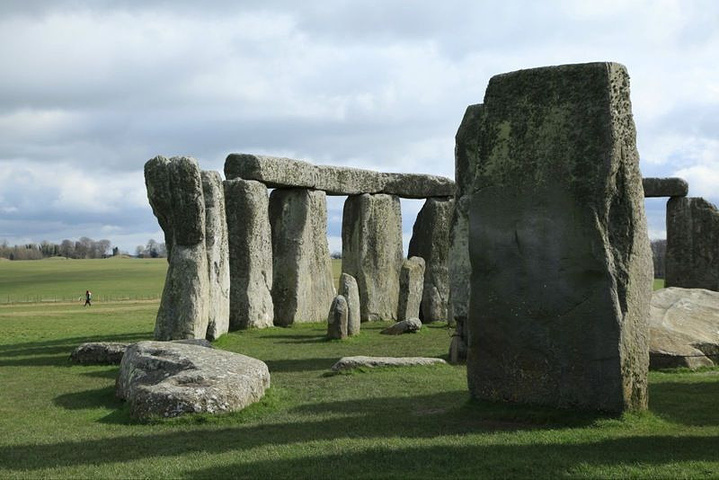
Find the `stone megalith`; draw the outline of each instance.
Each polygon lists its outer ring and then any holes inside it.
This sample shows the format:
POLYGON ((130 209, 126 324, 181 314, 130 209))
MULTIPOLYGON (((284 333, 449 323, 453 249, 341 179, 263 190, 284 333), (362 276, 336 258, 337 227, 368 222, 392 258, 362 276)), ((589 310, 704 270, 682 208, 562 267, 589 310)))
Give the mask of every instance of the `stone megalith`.
POLYGON ((282 326, 287 326, 297 322, 320 322, 325 320, 330 306, 336 293, 332 273, 332 269, 327 237, 327 221, 326 194, 321 191, 298 188, 290 189, 275 189, 270 196, 269 205, 269 217, 272 231, 273 273, 272 295, 274 306, 274 324, 282 326))
POLYGON ((719 210, 712 204, 701 198, 677 197, 668 199, 666 214, 667 238, 667 248, 665 260, 666 277, 665 282, 666 287, 701 288, 719 292, 719 210))
MULTIPOLYGON (((467 319, 469 306, 471 268, 469 256, 469 223, 468 214, 471 201, 471 195, 465 195, 456 199, 450 232, 450 242, 448 263, 449 289, 448 321, 453 322, 458 325, 458 329, 466 333, 465 329, 459 327, 459 323, 465 323, 467 319)), ((466 342, 466 334, 462 337, 466 342)))
POLYGON ((348 303, 344 296, 338 294, 332 301, 327 319, 328 326, 327 337, 331 339, 345 339, 348 335, 348 303))
POLYGON ((363 194, 348 197, 343 207, 342 240, 342 271, 354 277, 357 281, 360 296, 361 321, 396 320, 399 294, 399 275, 403 259, 401 212, 399 197, 385 194, 363 194))
POLYGON ((360 333, 361 316, 360 315, 360 299, 358 286, 355 278, 348 274, 342 273, 340 277, 338 294, 343 296, 346 300, 348 305, 348 321, 347 332, 348 336, 353 336, 360 333))
POLYGON ((401 321, 419 317, 425 274, 425 260, 420 257, 414 256, 403 261, 400 273, 400 288, 397 319, 401 321))
POLYGON ((449 280, 448 265, 448 257, 450 248, 449 233, 454 207, 454 198, 428 198, 420 211, 414 224, 412 237, 409 244, 408 256, 417 256, 425 259, 424 285, 420 313, 419 317, 424 323, 438 321, 448 321, 449 280))
POLYGON ((230 329, 261 328, 273 326, 273 304, 271 295, 272 279, 272 246, 271 231, 268 214, 269 205, 267 187, 260 182, 238 179, 224 181, 225 202, 227 218, 231 284, 230 295, 230 329))
POLYGON ((629 77, 624 67, 613 62, 530 69, 496 76, 490 80, 484 99, 478 166, 472 192, 469 247, 472 268, 467 371, 470 393, 475 398, 607 411, 641 410, 647 408, 648 326, 652 279, 652 264, 629 92, 629 77))
POLYGON ((144 172, 149 202, 165 235, 165 241, 168 253, 168 268, 161 301, 156 320, 154 336, 156 340, 169 340, 187 338, 205 338, 208 325, 209 282, 205 238, 205 206, 200 169, 196 161, 188 157, 174 157, 170 159, 158 156, 145 163, 144 172))
POLYGON ((227 235, 227 225, 225 207, 224 191, 221 178, 218 172, 212 171, 202 171, 201 174, 205 206, 206 233, 205 238, 208 266, 209 294, 207 338, 211 340, 217 339, 221 335, 228 332, 229 327, 230 291, 229 251, 227 235))

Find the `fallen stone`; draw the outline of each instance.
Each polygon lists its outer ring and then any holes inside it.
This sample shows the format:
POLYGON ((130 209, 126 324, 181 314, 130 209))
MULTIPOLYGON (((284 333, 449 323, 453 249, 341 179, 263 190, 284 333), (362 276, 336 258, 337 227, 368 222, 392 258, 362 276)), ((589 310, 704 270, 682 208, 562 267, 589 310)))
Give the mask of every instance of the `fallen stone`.
POLYGON ((716 206, 702 198, 676 197, 667 201, 667 247, 665 259, 665 287, 699 288, 719 291, 719 211, 716 206))
POLYGON ((719 364, 719 292, 702 289, 688 289, 672 287, 658 290, 653 293, 651 304, 650 337, 650 368, 655 369, 684 367, 692 369, 719 364))
POLYGON ((470 392, 473 398, 612 412, 646 409, 652 261, 644 209, 644 199, 629 92, 629 77, 624 67, 614 63, 593 63, 521 70, 491 78, 484 99, 478 165, 471 194, 469 247, 472 268, 467 371, 470 392))
POLYGON ((207 338, 214 340, 229 331, 230 289, 229 250, 228 243, 224 192, 221 178, 218 172, 210 171, 202 171, 201 176, 205 207, 205 223, 206 227, 205 244, 207 255, 209 289, 207 338))
POLYGON ((391 326, 384 329, 380 332, 381 334, 392 335, 399 335, 407 333, 415 333, 420 330, 422 326, 422 322, 417 318, 411 318, 404 320, 400 321, 391 326))
POLYGON ((129 347, 121 363, 119 375, 116 384, 116 393, 118 397, 128 402, 131 416, 138 419, 148 419, 154 417, 174 417, 188 413, 221 413, 241 410, 262 398, 270 383, 270 375, 266 364, 259 360, 235 353, 192 345, 166 342, 140 342, 129 347))
POLYGON ((439 364, 447 364, 444 360, 439 358, 423 357, 379 357, 357 356, 351 357, 343 357, 330 368, 335 372, 364 367, 370 368, 381 367, 396 367, 417 366, 439 364))
POLYGON ((327 337, 331 339, 345 339, 348 335, 348 305, 345 297, 341 295, 337 295, 332 302, 327 320, 328 326, 327 337))
POLYGON ((224 181, 224 185, 228 231, 231 287, 230 294, 230 326, 232 330, 251 328, 265 328, 273 325, 274 311, 271 293, 273 273, 272 238, 268 212, 269 200, 266 186, 259 182, 236 179, 224 181))
POLYGON ((349 196, 344 204, 342 226, 342 271, 354 277, 357 281, 360 297, 361 321, 396 320, 399 294, 399 275, 403 259, 402 228, 400 202, 398 197, 384 194, 368 195, 349 196))
POLYGON ((87 365, 120 364, 125 351, 129 344, 116 342, 91 342, 84 343, 77 347, 71 354, 71 360, 75 363, 87 365))
POLYGON ((684 179, 678 178, 643 178, 642 180, 645 197, 683 197, 688 195, 688 184, 684 179))
POLYGON ((360 303, 359 290, 355 278, 348 274, 342 273, 340 278, 338 294, 343 296, 347 300, 348 310, 347 335, 350 336, 359 335, 361 326, 360 303))
POLYGON ((311 188, 324 191, 330 195, 349 195, 385 193, 405 198, 417 198, 453 196, 455 192, 455 183, 448 178, 429 175, 378 172, 347 167, 317 166, 307 162, 285 158, 262 156, 247 154, 230 154, 225 161, 225 175, 228 180, 236 178, 259 181, 272 188, 311 188))
POLYGON ((420 313, 420 319, 425 323, 448 320, 449 281, 448 264, 448 257, 450 249, 450 238, 449 234, 454 208, 454 199, 448 198, 428 198, 417 216, 413 229, 413 233, 409 244, 408 255, 422 257, 425 262, 424 282, 420 313))
POLYGON ((158 340, 171 340, 185 338, 205 338, 209 321, 209 281, 205 237, 206 229, 204 196, 200 170, 196 161, 188 157, 174 157, 169 159, 159 156, 146 162, 144 169, 148 198, 154 214, 164 232, 168 255, 168 268, 161 301, 156 320, 154 337, 158 340))
POLYGON ((272 230, 273 272, 272 296, 274 307, 274 325, 285 326, 302 322, 319 322, 325 320, 330 306, 336 293, 332 273, 332 267, 327 239, 327 213, 325 192, 298 188, 291 189, 275 189, 270 196, 269 207, 269 217, 272 230))
POLYGON ((403 261, 400 273, 400 287, 398 305, 398 314, 397 319, 400 321, 419 317, 423 290, 424 289, 425 263, 424 259, 420 257, 414 256, 403 261))

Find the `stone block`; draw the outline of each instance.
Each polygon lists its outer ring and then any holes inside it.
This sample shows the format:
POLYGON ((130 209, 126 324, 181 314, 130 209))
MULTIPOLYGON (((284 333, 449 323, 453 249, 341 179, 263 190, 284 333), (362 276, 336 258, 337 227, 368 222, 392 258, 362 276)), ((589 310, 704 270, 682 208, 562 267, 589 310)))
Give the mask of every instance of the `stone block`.
POLYGON ((348 305, 348 321, 347 332, 348 336, 353 336, 360 333, 361 324, 360 301, 359 291, 357 283, 354 277, 346 273, 341 273, 338 294, 343 296, 346 300, 348 305))
POLYGON ((328 328, 327 331, 327 337, 331 339, 345 339, 348 335, 348 304, 344 296, 340 295, 337 295, 332 302, 327 319, 328 328))
POLYGON ((685 197, 688 193, 688 184, 684 179, 678 178, 644 178, 642 179, 645 198, 646 197, 685 197))
POLYGON ((425 262, 423 258, 415 256, 403 261, 400 273, 400 287, 397 319, 401 321, 413 318, 419 318, 422 295, 424 287, 425 267, 425 262))

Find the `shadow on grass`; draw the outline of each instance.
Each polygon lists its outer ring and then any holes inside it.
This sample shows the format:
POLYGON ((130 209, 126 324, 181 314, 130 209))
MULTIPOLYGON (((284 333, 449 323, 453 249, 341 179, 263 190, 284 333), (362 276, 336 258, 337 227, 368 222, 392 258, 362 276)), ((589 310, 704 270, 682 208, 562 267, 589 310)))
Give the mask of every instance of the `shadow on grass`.
POLYGON ((719 399, 719 382, 713 382, 663 382, 650 385, 650 409, 658 415, 670 421, 687 425, 704 426, 719 426, 719 411, 716 407, 717 399, 719 399))
POLYGON ((116 398, 114 385, 98 389, 94 389, 60 395, 53 400, 53 403, 58 406, 70 410, 75 410, 101 408, 120 408, 123 402, 116 398))
MULTIPOLYGON (((609 468, 610 476, 622 476, 622 468, 642 469, 666 466, 680 462, 716 462, 716 450, 719 446, 719 437, 634 436, 623 438, 576 444, 543 443, 512 445, 491 444, 487 445, 456 445, 444 447, 427 447, 423 446, 386 449, 377 447, 360 451, 313 455, 279 461, 267 460, 251 462, 238 462, 234 464, 184 472, 187 478, 336 478, 339 471, 343 478, 560 478, 568 476, 599 476, 609 468)), ((705 475, 710 473, 703 469, 705 475)))

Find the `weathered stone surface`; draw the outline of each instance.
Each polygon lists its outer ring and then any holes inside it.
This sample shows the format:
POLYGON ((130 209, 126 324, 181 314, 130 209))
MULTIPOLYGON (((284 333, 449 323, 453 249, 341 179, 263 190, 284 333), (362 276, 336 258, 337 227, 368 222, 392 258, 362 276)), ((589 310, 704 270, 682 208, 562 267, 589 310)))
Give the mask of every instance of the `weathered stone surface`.
POLYGON ((116 342, 92 342, 88 343, 84 343, 77 347, 71 354, 71 360, 75 363, 89 365, 116 364, 120 364, 125 351, 129 344, 116 342))
POLYGON ((272 188, 289 188, 298 187, 322 190, 331 195, 355 195, 365 193, 385 193, 406 198, 423 198, 433 196, 453 196, 455 191, 455 183, 448 178, 429 175, 378 172, 347 167, 317 166, 307 162, 285 158, 262 156, 247 154, 230 154, 225 161, 225 174, 227 179, 239 178, 259 181, 272 188))
POLYGON ((149 202, 165 235, 169 263, 161 302, 156 319, 155 338, 159 340, 168 340, 184 338, 204 338, 207 332, 209 317, 208 313, 209 285, 206 247, 205 242, 205 207, 200 169, 194 159, 186 157, 175 157, 168 159, 159 155, 145 163, 145 178, 149 202))
POLYGON ((428 198, 420 211, 414 224, 412 237, 409 244, 408 255, 422 257, 425 261, 424 286, 420 314, 420 318, 423 322, 448 321, 449 280, 448 265, 448 258, 450 247, 450 238, 449 234, 454 208, 454 199, 448 198, 428 198))
POLYGON ((295 188, 293 189, 275 189, 270 196, 269 215, 272 232, 273 258, 273 273, 272 295, 274 306, 274 324, 283 326, 301 322, 320 322, 325 320, 330 306, 336 293, 332 275, 332 269, 327 237, 327 220, 326 197, 323 191, 295 188))
POLYGON ((349 310, 348 303, 344 296, 341 295, 337 295, 332 302, 327 320, 328 326, 327 333, 327 337, 331 339, 345 339, 348 335, 348 320, 349 310))
POLYGON ((456 322, 455 331, 452 336, 449 349, 449 362, 453 364, 465 362, 467 354, 466 319, 461 319, 456 322))
POLYGON ((608 411, 641 410, 647 408, 648 320, 652 278, 652 265, 629 93, 629 78, 624 66, 612 63, 596 63, 524 70, 492 77, 484 101, 478 167, 472 192, 469 247, 472 269, 467 370, 470 393, 476 398, 608 411))
POLYGON ((469 105, 466 110, 462 121, 455 136, 455 179, 457 188, 456 197, 458 198, 466 195, 470 192, 478 162, 479 148, 479 132, 481 125, 483 104, 469 105))
POLYGON ((348 197, 344 204, 342 230, 342 271, 354 277, 357 281, 360 294, 361 312, 361 321, 396 320, 399 294, 399 275, 403 259, 401 211, 399 197, 382 194, 372 195, 365 194, 348 197))
POLYGON ((400 287, 398 303, 398 312, 397 319, 401 321, 413 318, 418 318, 420 313, 420 308, 424 286, 425 268, 425 262, 423 258, 415 256, 403 261, 400 273, 400 287))
POLYGON ((693 369, 705 366, 712 366, 719 363, 719 292, 702 289, 688 289, 672 287, 658 290, 653 293, 651 304, 650 339, 650 369, 686 367, 693 369))
MULTIPOLYGON (((448 259, 449 285, 448 319, 451 323, 466 322, 469 309, 471 266, 469 256, 469 224, 468 213, 471 202, 471 195, 466 195, 461 197, 456 201, 450 231, 450 250, 448 259)), ((466 334, 464 338, 466 342, 466 334)))
POLYGON ((116 386, 116 395, 129 402, 131 417, 142 419, 154 417, 173 417, 188 413, 220 413, 240 410, 262 398, 266 389, 270 386, 270 376, 268 368, 262 361, 235 353, 193 345, 167 342, 140 342, 128 347, 121 364, 116 386))
POLYGON ((224 191, 221 178, 218 172, 210 171, 202 171, 201 175, 205 207, 206 232, 205 241, 207 256, 209 289, 207 338, 214 340, 229 330, 230 286, 229 253, 225 207, 224 191))
POLYGON ((678 178, 644 178, 642 179, 645 198, 646 197, 685 197, 688 193, 688 184, 684 179, 678 178))
POLYGON ((343 357, 330 368, 335 372, 340 371, 364 367, 370 368, 381 367, 398 367, 415 366, 439 364, 447 364, 444 360, 439 358, 425 357, 379 357, 357 356, 351 357, 343 357))
POLYGON ((225 181, 224 186, 228 231, 231 287, 230 294, 230 326, 232 330, 248 328, 262 328, 272 326, 274 317, 271 293, 273 272, 272 263, 272 242, 268 211, 269 202, 267 188, 260 182, 235 179, 225 181))
POLYGON ((406 333, 415 333, 421 329, 422 323, 419 319, 415 317, 400 321, 391 326, 384 329, 379 333, 389 335, 400 335, 406 333))
POLYGON ((348 306, 347 336, 353 336, 360 333, 361 318, 360 309, 360 299, 358 286, 355 278, 348 274, 342 273, 340 278, 338 294, 343 296, 346 299, 348 306))
POLYGON ((669 287, 700 288, 719 291, 719 210, 712 204, 701 198, 682 197, 669 199, 667 203, 666 221, 667 233, 667 247, 665 261, 665 285, 669 287))

